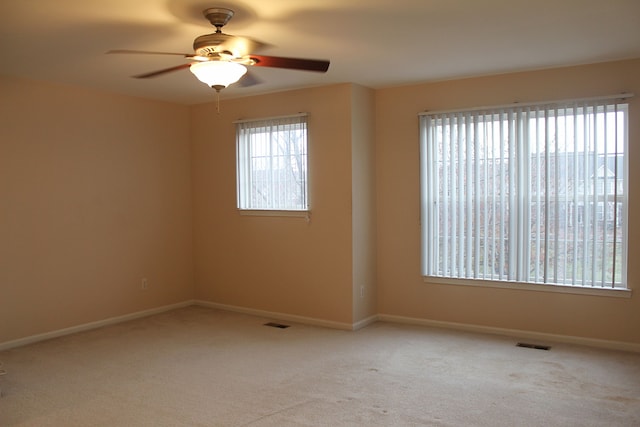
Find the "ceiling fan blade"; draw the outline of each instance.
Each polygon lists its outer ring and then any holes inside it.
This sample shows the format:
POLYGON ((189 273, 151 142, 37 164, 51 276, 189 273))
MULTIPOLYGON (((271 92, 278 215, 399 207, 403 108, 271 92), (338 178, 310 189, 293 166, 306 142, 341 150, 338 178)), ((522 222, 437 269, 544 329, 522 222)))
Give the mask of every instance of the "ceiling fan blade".
POLYGON ((140 50, 135 50, 118 49, 114 50, 110 50, 105 53, 108 54, 141 54, 164 55, 173 55, 180 56, 188 58, 196 56, 193 54, 180 53, 168 52, 144 51, 140 50))
POLYGON ((176 66, 147 73, 133 76, 135 78, 149 78, 154 77, 171 72, 176 71, 183 69, 188 68, 192 65, 188 63, 189 64, 183 64, 176 66))
POLYGON ((325 60, 306 59, 255 55, 250 55, 249 58, 255 61, 254 66, 260 66, 300 70, 322 72, 327 72, 331 61, 325 60))

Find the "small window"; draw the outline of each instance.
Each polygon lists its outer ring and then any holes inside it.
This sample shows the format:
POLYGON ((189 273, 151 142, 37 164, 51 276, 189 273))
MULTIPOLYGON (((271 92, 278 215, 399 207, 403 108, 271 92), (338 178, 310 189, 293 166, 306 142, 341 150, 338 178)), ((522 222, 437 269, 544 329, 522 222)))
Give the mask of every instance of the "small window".
POLYGON ((309 206, 308 201, 307 126, 307 114, 258 120, 236 121, 237 161, 237 196, 238 210, 296 211, 307 211, 309 206))
POLYGON ((422 248, 423 276, 607 288, 626 288, 628 164, 627 154, 628 104, 610 101, 584 101, 560 105, 539 105, 438 113, 421 114, 422 248))

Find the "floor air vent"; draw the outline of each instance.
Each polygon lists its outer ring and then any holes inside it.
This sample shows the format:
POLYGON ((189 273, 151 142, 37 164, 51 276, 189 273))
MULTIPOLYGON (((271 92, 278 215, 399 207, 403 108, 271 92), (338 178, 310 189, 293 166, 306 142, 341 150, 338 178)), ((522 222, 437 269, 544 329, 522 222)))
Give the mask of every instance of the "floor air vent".
POLYGON ((518 347, 529 348, 548 351, 552 347, 548 346, 535 344, 519 342, 515 345, 518 347))
POLYGON ((269 322, 264 324, 264 326, 266 326, 283 329, 287 328, 291 325, 287 325, 273 322, 269 322))

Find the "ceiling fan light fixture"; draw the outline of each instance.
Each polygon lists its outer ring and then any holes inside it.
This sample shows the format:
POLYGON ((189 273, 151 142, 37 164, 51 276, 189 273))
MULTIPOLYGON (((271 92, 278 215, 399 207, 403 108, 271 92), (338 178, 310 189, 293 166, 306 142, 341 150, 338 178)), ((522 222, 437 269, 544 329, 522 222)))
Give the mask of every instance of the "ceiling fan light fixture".
POLYGON ((190 66, 190 70, 200 81, 217 90, 224 88, 236 82, 247 72, 247 68, 243 65, 235 62, 223 61, 209 61, 203 62, 195 63, 190 66))

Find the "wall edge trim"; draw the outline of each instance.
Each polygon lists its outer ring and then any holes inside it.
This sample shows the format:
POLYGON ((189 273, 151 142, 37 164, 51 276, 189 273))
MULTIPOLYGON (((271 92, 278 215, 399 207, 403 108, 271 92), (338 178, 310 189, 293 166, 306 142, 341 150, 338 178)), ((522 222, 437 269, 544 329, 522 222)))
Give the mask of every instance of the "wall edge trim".
POLYGON ((469 324, 416 318, 386 314, 378 314, 378 320, 384 322, 409 324, 455 330, 504 336, 516 338, 522 338, 576 345, 640 353, 640 344, 628 342, 606 340, 568 335, 552 334, 525 330, 502 328, 469 324))
POLYGON ((376 314, 377 315, 372 315, 366 318, 356 322, 352 325, 352 330, 356 331, 376 322, 379 320, 379 316, 376 314))
POLYGON ((635 343, 537 332, 524 330, 503 328, 417 318, 387 314, 381 314, 373 315, 352 324, 309 317, 217 303, 201 300, 187 300, 181 302, 140 311, 34 335, 0 343, 0 351, 3 351, 63 336, 124 322, 194 305, 216 309, 305 324, 343 330, 355 331, 378 321, 383 322, 407 324, 505 336, 516 338, 524 338, 538 340, 546 342, 554 342, 640 353, 640 344, 635 343))
POLYGON ((346 330, 354 330, 354 324, 333 321, 310 317, 296 315, 250 308, 246 307, 230 305, 201 300, 195 300, 194 305, 216 309, 252 315, 283 321, 287 321, 316 326, 321 326, 335 329, 346 330))
POLYGON ((139 311, 119 316, 112 317, 65 328, 25 337, 0 343, 0 351, 2 351, 35 343, 80 332, 96 329, 105 326, 112 325, 169 311, 193 305, 194 300, 188 300, 182 302, 158 307, 146 310, 139 311))

